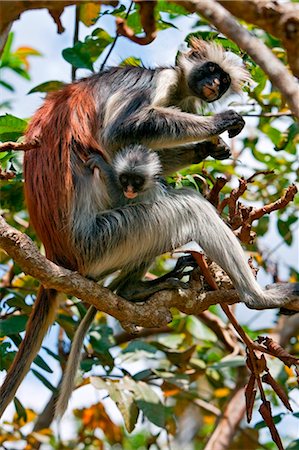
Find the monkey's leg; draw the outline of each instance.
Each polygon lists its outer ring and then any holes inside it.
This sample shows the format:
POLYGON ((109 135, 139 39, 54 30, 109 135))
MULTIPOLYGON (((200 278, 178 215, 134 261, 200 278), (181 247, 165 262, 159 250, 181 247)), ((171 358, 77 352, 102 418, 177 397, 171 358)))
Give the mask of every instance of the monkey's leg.
POLYGON ((191 255, 190 255, 179 258, 173 270, 154 280, 149 280, 143 281, 140 279, 144 276, 147 269, 150 265, 150 263, 144 263, 138 268, 136 268, 132 271, 128 272, 122 272, 109 287, 112 291, 116 289, 117 294, 131 301, 142 301, 155 293, 165 289, 175 289, 188 287, 188 284, 181 281, 182 277, 189 275, 190 271, 186 272, 185 270, 188 266, 194 268, 199 266, 191 255))
POLYGON ((89 228, 76 229, 76 239, 80 248, 85 249, 85 259, 90 262, 88 270, 90 276, 95 278, 122 268, 128 273, 141 266, 144 261, 149 261, 161 254, 179 247, 193 240, 199 243, 208 256, 225 270, 232 280, 235 287, 239 292, 241 300, 253 308, 274 308, 287 304, 299 285, 289 284, 274 287, 266 291, 260 288, 253 275, 241 246, 231 229, 222 221, 211 204, 199 194, 191 190, 185 189, 179 190, 169 189, 167 195, 150 204, 133 204, 98 214, 89 228))
POLYGON ((239 114, 232 110, 222 112, 213 116, 199 116, 175 110, 170 108, 152 107, 143 110, 136 114, 126 116, 125 111, 112 124, 108 125, 103 134, 103 138, 107 147, 112 149, 116 149, 128 144, 132 144, 132 136, 136 143, 141 143, 154 149, 165 148, 201 141, 217 136, 227 130, 230 137, 237 135, 243 128, 245 124, 244 120, 239 114))

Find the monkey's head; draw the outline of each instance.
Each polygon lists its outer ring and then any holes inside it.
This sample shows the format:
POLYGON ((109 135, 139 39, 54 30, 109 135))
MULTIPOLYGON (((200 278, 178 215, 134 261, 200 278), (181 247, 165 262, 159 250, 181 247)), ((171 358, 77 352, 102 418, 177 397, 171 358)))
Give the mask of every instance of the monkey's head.
POLYGON ((153 188, 155 184, 159 181, 161 175, 162 169, 158 156, 156 153, 141 145, 131 145, 119 152, 117 154, 112 163, 116 176, 117 182, 124 195, 128 199, 135 199, 138 195, 145 194, 148 190, 153 188))
POLYGON ((196 96, 203 100, 207 102, 212 102, 220 98, 229 88, 231 83, 231 79, 228 73, 227 73, 216 63, 210 61, 203 64, 199 64, 194 66, 189 74, 187 82, 190 89, 196 96))
POLYGON ((190 50, 179 57, 178 64, 184 73, 187 84, 191 94, 207 102, 212 102, 222 97, 224 93, 228 91, 238 93, 240 93, 245 82, 250 81, 250 75, 242 65, 240 58, 230 52, 226 52, 223 47, 212 42, 207 42, 197 38, 190 38, 190 50))

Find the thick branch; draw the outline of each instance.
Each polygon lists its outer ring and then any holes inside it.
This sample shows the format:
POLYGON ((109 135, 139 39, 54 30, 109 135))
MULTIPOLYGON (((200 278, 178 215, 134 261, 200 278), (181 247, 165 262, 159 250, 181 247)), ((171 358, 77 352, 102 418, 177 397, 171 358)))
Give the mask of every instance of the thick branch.
POLYGON ((34 140, 27 142, 29 141, 21 142, 15 142, 7 141, 9 142, 0 143, 0 150, 1 152, 12 151, 10 150, 17 151, 26 151, 40 147, 40 143, 38 139, 34 139, 34 140))
MULTIPOLYGON (((181 289, 177 291, 162 291, 154 295, 147 302, 140 304, 127 301, 106 289, 76 273, 58 266, 41 255, 37 248, 30 238, 7 224, 1 216, 0 221, 0 245, 19 265, 24 272, 36 278, 47 288, 51 288, 79 298, 94 306, 98 309, 116 318, 125 326, 132 324, 148 328, 164 326, 171 321, 170 308, 174 307, 187 314, 199 314, 213 304, 224 303, 232 304, 240 301, 237 291, 231 290, 219 290, 215 292, 200 292, 194 289, 181 289)), ((292 310, 299 310, 299 298, 294 296, 288 307, 292 310)))
POLYGON ((245 414, 246 409, 244 391, 245 391, 244 387, 239 387, 234 393, 233 397, 231 398, 226 406, 224 413, 220 417, 219 421, 206 446, 204 450, 227 450, 230 446, 232 442, 239 425, 245 414))
POLYGON ((291 2, 281 4, 276 1, 262 0, 244 0, 240 1, 222 0, 217 1, 222 4, 224 8, 231 12, 235 16, 247 22, 255 25, 282 40, 283 47, 286 49, 290 66, 294 74, 299 78, 299 48, 298 44, 299 34, 299 5, 291 2))
POLYGON ((219 4, 212 0, 194 0, 181 2, 177 1, 175 2, 182 5, 190 12, 197 12, 209 21, 222 33, 237 44, 241 48, 249 54, 252 58, 266 73, 271 81, 280 91, 286 100, 291 110, 298 119, 299 117, 299 85, 286 68, 274 55, 268 47, 259 39, 255 37, 247 30, 224 8, 219 4))

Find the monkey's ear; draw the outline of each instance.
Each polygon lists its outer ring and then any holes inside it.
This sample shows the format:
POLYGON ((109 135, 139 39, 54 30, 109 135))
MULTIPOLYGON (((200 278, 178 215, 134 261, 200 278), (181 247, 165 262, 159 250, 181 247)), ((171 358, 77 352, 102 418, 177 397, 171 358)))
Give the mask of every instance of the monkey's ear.
POLYGON ((192 36, 189 41, 188 43, 190 47, 190 51, 187 54, 188 57, 192 57, 196 56, 198 58, 202 59, 206 59, 207 57, 208 52, 209 44, 205 41, 203 39, 192 36))

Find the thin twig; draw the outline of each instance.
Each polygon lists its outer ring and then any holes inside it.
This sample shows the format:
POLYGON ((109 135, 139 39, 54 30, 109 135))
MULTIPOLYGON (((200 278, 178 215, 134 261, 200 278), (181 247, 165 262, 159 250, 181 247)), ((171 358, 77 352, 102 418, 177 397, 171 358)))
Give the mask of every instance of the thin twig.
MULTIPOLYGON (((75 16, 75 24, 73 42, 73 47, 78 42, 79 36, 79 28, 80 10, 80 5, 76 5, 75 16)), ((72 69, 71 73, 72 81, 73 83, 76 79, 76 75, 77 67, 76 67, 72 65, 72 69)))
MULTIPOLYGON (((118 33, 117 33, 111 46, 103 62, 100 67, 100 72, 103 70, 115 46, 118 39, 121 35, 118 33)), ((134 2, 132 0, 129 6, 128 10, 125 17, 125 21, 127 19, 130 13, 134 2)))

